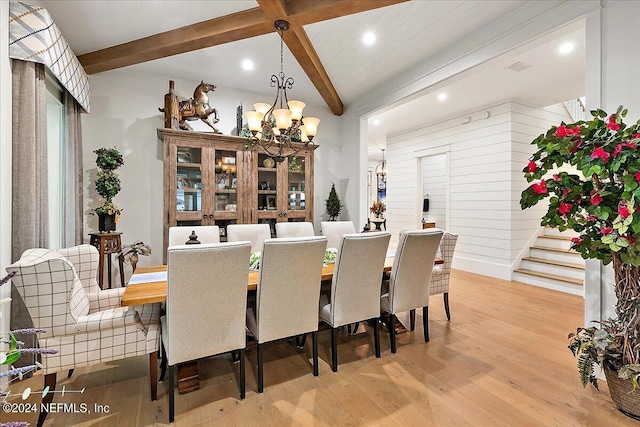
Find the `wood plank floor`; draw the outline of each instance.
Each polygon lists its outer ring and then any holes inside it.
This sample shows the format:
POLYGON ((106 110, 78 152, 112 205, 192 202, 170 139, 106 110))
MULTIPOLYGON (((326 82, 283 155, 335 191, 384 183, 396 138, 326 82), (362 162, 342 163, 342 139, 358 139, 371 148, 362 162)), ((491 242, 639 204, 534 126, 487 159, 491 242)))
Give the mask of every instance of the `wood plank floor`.
MULTIPOLYGON (((397 355, 390 354, 387 333, 381 329, 383 358, 375 360, 370 330, 352 337, 340 333, 338 373, 332 373, 329 364, 329 331, 320 333, 320 376, 315 378, 311 375, 309 342, 305 352, 298 352, 285 340, 265 346, 265 393, 256 393, 255 352, 247 352, 247 399, 239 401, 235 369, 227 355, 200 361, 201 390, 185 395, 176 395, 176 426, 308 426, 621 426, 638 424, 618 412, 611 402, 604 381, 599 392, 591 387, 583 389, 579 381, 575 361, 567 347, 567 334, 583 323, 583 298, 521 284, 454 270, 450 297, 452 321, 446 321, 440 295, 432 297, 430 311, 431 342, 426 345, 422 340, 421 320, 418 315, 416 332, 400 335, 397 355)), ((85 402, 92 410, 94 404, 109 405, 109 414, 75 414, 66 412, 49 414, 45 426, 147 426, 168 424, 166 384, 159 384, 159 400, 151 403, 148 390, 147 357, 132 359, 77 369, 71 380, 59 380, 57 390, 64 384, 69 391, 85 388, 84 394, 56 394, 54 402, 85 402)), ((42 391, 41 374, 18 385, 20 394, 27 386, 42 391)), ((36 415, 21 417, 35 424, 36 415)), ((3 412, 1 421, 10 420, 3 412)), ((27 401, 37 402, 37 395, 27 401)))

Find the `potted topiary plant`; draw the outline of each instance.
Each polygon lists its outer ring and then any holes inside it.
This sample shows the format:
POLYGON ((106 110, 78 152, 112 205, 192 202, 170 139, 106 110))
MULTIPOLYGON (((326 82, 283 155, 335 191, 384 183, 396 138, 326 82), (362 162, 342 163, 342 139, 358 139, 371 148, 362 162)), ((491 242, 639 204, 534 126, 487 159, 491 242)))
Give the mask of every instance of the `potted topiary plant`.
POLYGON ((104 200, 103 204, 93 210, 99 217, 99 231, 104 232, 115 231, 121 210, 113 203, 113 199, 121 189, 120 180, 118 174, 114 171, 124 164, 123 157, 121 153, 115 148, 106 148, 102 147, 94 151, 97 156, 96 163, 98 170, 96 177, 95 186, 97 192, 104 200))
POLYGON ((333 183, 328 197, 325 201, 326 211, 331 221, 335 221, 341 212, 343 207, 342 203, 339 198, 335 189, 335 184, 333 183))
POLYGON ((598 364, 605 371, 611 396, 619 410, 634 417, 640 416, 640 392, 636 391, 640 377, 640 210, 635 207, 640 199, 640 120, 628 127, 623 121, 628 111, 621 106, 611 116, 599 109, 590 112, 594 119, 555 126, 531 142, 538 148, 523 171, 528 182, 536 181, 521 194, 521 208, 529 208, 548 198, 548 208, 540 224, 564 230, 570 229, 579 233, 579 237, 572 238, 572 248, 581 254, 583 258, 596 258, 607 264, 613 263, 615 277, 616 317, 602 322, 600 329, 594 327, 578 328, 576 333, 570 334, 570 349, 577 358, 580 377, 584 386, 589 382, 597 388, 597 379, 594 373, 594 364, 598 364))

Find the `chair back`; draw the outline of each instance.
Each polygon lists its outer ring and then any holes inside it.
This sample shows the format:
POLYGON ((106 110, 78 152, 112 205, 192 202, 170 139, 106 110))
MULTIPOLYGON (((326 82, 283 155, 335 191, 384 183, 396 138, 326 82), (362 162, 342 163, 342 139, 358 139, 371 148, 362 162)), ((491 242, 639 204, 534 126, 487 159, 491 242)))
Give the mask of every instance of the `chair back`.
MULTIPOLYGON (((46 330, 39 334, 39 338, 45 338, 63 335, 72 335, 77 332, 77 318, 89 314, 89 300, 86 292, 76 274, 71 262, 56 251, 47 249, 29 249, 24 252, 19 260, 5 269, 9 273, 13 271, 17 272, 12 281, 23 300, 32 319, 34 327, 46 330)), ((96 247, 91 247, 93 251, 97 252, 96 247)))
POLYGON ((443 232, 437 229, 426 229, 406 231, 401 233, 396 252, 389 282, 389 306, 392 313, 396 313, 427 306, 429 301, 429 284, 436 255, 443 232))
POLYGON ((197 239, 201 244, 220 243, 219 226, 175 226, 169 228, 169 242, 168 246, 174 246, 183 245, 188 241, 192 231, 197 235, 197 239))
POLYGON ((342 237, 347 234, 351 234, 356 233, 355 227, 352 221, 321 221, 321 231, 322 235, 327 237, 328 240, 327 245, 328 248, 338 248, 340 244, 342 237))
POLYGON ((257 252, 262 250, 263 242, 267 239, 271 238, 271 232, 269 224, 231 224, 227 226, 227 238, 228 242, 243 241, 249 241, 251 244, 251 252, 257 252))
POLYGON ((299 237, 310 237, 315 235, 313 224, 310 222, 277 222, 275 228, 276 226, 276 234, 278 238, 299 237))
POLYGON ((380 317, 380 293, 384 264, 390 238, 390 233, 384 232, 371 232, 367 233, 349 234, 343 236, 338 248, 331 290, 331 309, 330 318, 332 326, 336 327, 363 320, 380 317))
POLYGON ((245 347, 245 317, 247 294, 248 267, 250 252, 250 242, 225 243, 175 246, 168 248, 166 319, 168 330, 161 333, 167 334, 167 355, 169 365, 192 360, 245 347))
POLYGON ((81 282, 87 294, 100 292, 101 290, 97 281, 97 275, 99 263, 99 253, 96 247, 88 244, 83 244, 67 248, 57 249, 56 251, 71 262, 78 278, 81 282))
POLYGON ((450 274, 452 262, 458 235, 444 232, 439 247, 438 256, 444 260, 443 264, 434 266, 429 287, 429 291, 430 295, 440 294, 449 291, 450 274))
POLYGON ((315 236, 313 237, 279 238, 266 240, 263 246, 258 286, 256 293, 256 326, 258 343, 261 343, 318 330, 318 304, 324 256, 327 242, 326 237, 315 236))

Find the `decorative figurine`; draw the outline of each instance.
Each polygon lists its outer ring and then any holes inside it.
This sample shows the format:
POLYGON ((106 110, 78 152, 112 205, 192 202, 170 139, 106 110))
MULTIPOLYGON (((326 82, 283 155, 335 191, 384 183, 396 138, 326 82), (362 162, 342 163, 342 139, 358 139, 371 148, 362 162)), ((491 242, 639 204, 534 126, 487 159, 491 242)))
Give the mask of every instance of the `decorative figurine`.
MULTIPOLYGON (((202 82, 195 88, 193 98, 179 102, 178 111, 178 125, 180 129, 187 130, 191 130, 185 121, 200 120, 213 129, 214 133, 222 133, 214 126, 219 120, 217 110, 209 105, 209 99, 207 93, 216 89, 215 85, 202 82), (208 117, 213 114, 211 121, 208 117)), ((165 97, 165 108, 159 108, 160 111, 165 113, 165 128, 168 124, 172 126, 176 120, 167 119, 167 115, 175 114, 175 109, 173 106, 177 98, 172 92, 174 83, 170 80, 170 89, 169 98, 165 97)))

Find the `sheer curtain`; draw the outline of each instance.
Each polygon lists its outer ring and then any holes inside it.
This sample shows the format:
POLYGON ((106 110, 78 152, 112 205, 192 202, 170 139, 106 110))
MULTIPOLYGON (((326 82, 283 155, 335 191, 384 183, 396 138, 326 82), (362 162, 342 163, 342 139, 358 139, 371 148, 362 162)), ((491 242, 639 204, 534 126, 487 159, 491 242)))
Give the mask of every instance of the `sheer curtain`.
POLYGON ((64 89, 65 125, 65 158, 64 226, 64 236, 63 247, 70 247, 83 243, 83 169, 82 146, 81 117, 82 108, 68 91, 64 89))

